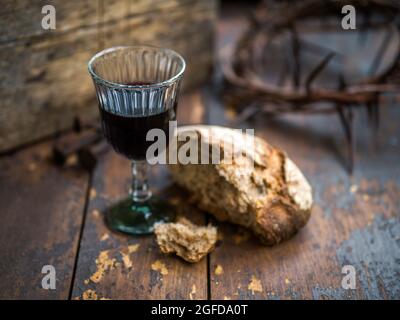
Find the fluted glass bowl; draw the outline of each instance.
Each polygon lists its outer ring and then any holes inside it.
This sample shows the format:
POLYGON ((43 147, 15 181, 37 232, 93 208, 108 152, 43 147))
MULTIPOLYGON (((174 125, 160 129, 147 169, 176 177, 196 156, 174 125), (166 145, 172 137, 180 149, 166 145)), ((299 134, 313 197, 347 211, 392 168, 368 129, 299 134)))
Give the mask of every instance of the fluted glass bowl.
POLYGON ((147 46, 123 46, 106 49, 98 53, 89 61, 88 68, 95 86, 104 135, 116 152, 132 160, 132 184, 129 197, 110 208, 106 214, 106 221, 112 229, 131 234, 142 234, 151 233, 155 223, 171 219, 172 213, 168 211, 168 206, 159 199, 155 198, 148 187, 147 178, 147 164, 146 151, 151 142, 146 140, 147 132, 152 129, 161 129, 166 135, 168 143, 168 126, 170 121, 175 121, 180 84, 185 68, 185 61, 179 54, 172 50, 147 46))

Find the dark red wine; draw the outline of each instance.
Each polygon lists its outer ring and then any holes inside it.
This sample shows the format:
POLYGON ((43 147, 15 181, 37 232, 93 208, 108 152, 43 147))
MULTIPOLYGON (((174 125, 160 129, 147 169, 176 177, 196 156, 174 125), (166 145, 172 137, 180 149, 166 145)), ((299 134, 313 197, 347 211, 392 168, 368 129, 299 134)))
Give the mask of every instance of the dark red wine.
MULTIPOLYGON (((164 131, 167 141, 169 141, 169 121, 175 120, 175 108, 171 108, 161 113, 145 116, 123 116, 109 112, 100 107, 100 112, 103 131, 106 138, 113 147, 115 151, 130 159, 137 160, 144 160, 146 157, 146 151, 153 141, 146 141, 146 136, 149 130, 156 128, 164 131)), ((135 85, 148 84, 146 83, 129 83, 135 85)))

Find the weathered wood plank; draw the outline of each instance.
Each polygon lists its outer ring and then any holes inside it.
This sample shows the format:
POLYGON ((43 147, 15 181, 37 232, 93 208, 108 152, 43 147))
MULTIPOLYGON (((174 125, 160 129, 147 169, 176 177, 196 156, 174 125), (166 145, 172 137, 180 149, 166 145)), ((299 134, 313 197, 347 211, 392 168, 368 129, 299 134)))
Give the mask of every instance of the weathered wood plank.
MULTIPOLYGON (((375 139, 366 127, 366 117, 362 110, 356 113, 357 139, 356 169, 352 177, 347 174, 345 168, 346 149, 339 119, 335 116, 313 115, 290 115, 273 118, 260 114, 255 115, 250 121, 240 124, 241 128, 255 128, 255 134, 263 137, 272 144, 285 150, 304 173, 313 187, 315 203, 309 223, 295 237, 275 247, 265 247, 245 231, 232 225, 218 224, 223 236, 221 244, 210 256, 211 299, 400 299, 400 288, 398 278, 400 271, 400 218, 400 170, 399 166, 400 158, 400 129, 396 121, 400 115, 397 105, 399 97, 385 97, 382 106, 382 127, 375 139), (353 265, 356 271, 356 290, 344 290, 341 285, 343 277, 342 270, 343 265, 353 265)), ((233 9, 218 25, 218 42, 222 55, 243 27, 243 18, 233 9)), ((209 94, 207 101, 209 123, 227 125, 236 115, 233 111, 223 107, 219 99, 209 94)))
POLYGON ((87 62, 97 50, 98 46, 92 39, 96 34, 88 32, 77 37, 70 34, 64 35, 45 45, 41 42, 29 43, 16 47, 8 46, 0 49, 0 59, 9 65, 1 72, 0 79, 1 111, 0 116, 0 150, 2 151, 22 143, 26 143, 61 130, 72 127, 74 117, 79 115, 83 118, 90 118, 94 116, 96 111, 92 84, 86 69, 87 62), (79 74, 79 81, 76 80, 79 74))
POLYGON ((193 14, 188 14, 195 18, 197 10, 203 11, 208 10, 215 12, 217 1, 213 0, 205 0, 201 1, 193 0, 175 0, 171 1, 159 0, 139 0, 135 1, 129 0, 100 0, 99 5, 103 11, 101 23, 111 23, 118 22, 118 19, 123 19, 138 16, 142 16, 151 15, 155 13, 171 13, 180 11, 180 7, 191 6, 193 9, 193 14))
POLYGON ((7 1, 0 15, 0 27, 3 22, 6 31, 0 40, 0 99, 1 103, 0 120, 0 152, 8 150, 19 145, 33 141, 71 127, 75 116, 78 115, 83 118, 92 118, 96 111, 92 83, 87 71, 87 62, 93 54, 106 47, 117 45, 148 44, 173 48, 184 56, 188 65, 183 89, 192 87, 208 78, 212 67, 213 30, 216 17, 216 1, 181 0, 167 1, 113 1, 109 0, 70 2, 53 1, 57 11, 57 30, 42 30, 40 26, 42 1, 20 1, 16 3, 7 1), (15 17, 25 17, 20 21, 15 17))
POLYGON ((51 149, 51 143, 44 143, 10 156, 0 158, 0 193, 1 215, 2 222, 0 226, 0 299, 68 299, 79 238, 81 224, 83 220, 84 207, 89 178, 88 174, 71 164, 66 168, 61 170, 50 164, 48 159, 51 149), (56 272, 56 290, 42 290, 41 282, 45 274, 40 273, 45 265, 53 265, 56 272))
MULTIPOLYGON (((127 196, 127 188, 130 182, 130 166, 129 161, 111 152, 99 163, 93 174, 92 190, 92 196, 89 202, 78 261, 72 298, 86 299, 90 298, 131 299, 203 299, 207 298, 207 258, 196 264, 189 264, 173 256, 166 256, 160 252, 153 236, 133 237, 111 232, 105 225, 103 219, 103 211, 118 200, 127 196)), ((165 168, 157 167, 153 171, 151 185, 159 195, 163 195, 173 203, 179 202, 177 209, 178 214, 187 215, 194 221, 200 224, 206 223, 203 214, 188 206, 184 201, 185 195, 172 189, 168 189, 171 182, 166 173, 165 168)), ((201 122, 202 111, 193 111, 202 107, 199 101, 198 93, 194 92, 182 99, 178 109, 178 122, 201 122)))
POLYGON ((209 78, 212 69, 213 61, 214 32, 216 17, 216 2, 208 0, 206 1, 183 1, 182 5, 171 10, 168 6, 157 11, 150 12, 145 15, 134 15, 122 23, 118 20, 112 20, 99 26, 99 37, 101 40, 100 48, 105 48, 123 44, 128 45, 147 44, 162 47, 167 47, 177 51, 185 58, 187 65, 183 85, 183 90, 192 88, 209 78))
POLYGON ((0 44, 13 43, 24 39, 41 37, 50 34, 55 34, 59 35, 66 32, 69 32, 84 25, 96 27, 98 22, 99 6, 99 1, 95 1, 85 0, 81 1, 45 0, 4 0, 2 3, 2 8, 0 12, 0 30, 4 31, 0 36, 0 44), (49 31, 42 28, 42 20, 44 16, 41 9, 46 5, 53 5, 56 10, 56 30, 49 31))
MULTIPOLYGON (((53 5, 56 10, 56 30, 51 31, 52 34, 62 35, 62 33, 73 32, 80 28, 97 28, 99 24, 104 24, 127 19, 133 16, 145 15, 149 13, 160 12, 170 12, 181 6, 185 6, 195 4, 196 0, 176 0, 172 1, 158 0, 84 0, 78 1, 48 0, 4 0, 2 3, 2 9, 0 12, 0 30, 8 30, 0 35, 0 43, 9 43, 19 41, 28 38, 48 36, 49 32, 41 27, 41 22, 44 15, 41 11, 43 6, 48 5, 53 5)), ((215 1, 208 1, 202 1, 206 6, 215 5, 215 1)))
MULTIPOLYGON (((400 287, 398 282, 400 250, 399 236, 400 232, 400 201, 400 170, 398 164, 400 160, 400 148, 398 144, 399 128, 394 121, 400 114, 395 106, 386 105, 382 110, 382 123, 386 124, 379 133, 377 147, 366 142, 368 131, 359 137, 356 170, 353 176, 348 176, 342 162, 345 149, 338 119, 328 116, 287 116, 273 120, 261 115, 256 116, 254 120, 242 125, 247 128, 255 128, 255 134, 263 137, 272 144, 281 148, 297 163, 314 188, 315 203, 309 223, 295 237, 275 247, 264 247, 247 233, 233 226, 218 224, 223 234, 222 244, 210 256, 211 284, 211 299, 399 299, 400 287), (356 290, 346 290, 342 288, 342 267, 346 265, 353 265, 356 271, 356 290)), ((364 115, 358 113, 358 127, 362 127, 365 122, 364 115)))

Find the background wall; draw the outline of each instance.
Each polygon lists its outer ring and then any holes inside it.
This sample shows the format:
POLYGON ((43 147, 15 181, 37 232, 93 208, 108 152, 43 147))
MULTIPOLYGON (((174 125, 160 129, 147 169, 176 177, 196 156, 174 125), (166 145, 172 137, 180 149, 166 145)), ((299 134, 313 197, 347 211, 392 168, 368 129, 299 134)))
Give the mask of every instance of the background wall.
POLYGON ((184 82, 184 90, 192 87, 207 79, 212 68, 214 26, 217 10, 217 0, 84 0, 78 1, 4 0, 0 12, 0 101, 0 153, 71 127, 74 117, 78 116, 83 119, 96 116, 95 94, 87 69, 87 62, 93 54, 105 48, 117 45, 147 44, 172 48, 182 54, 187 61, 187 70, 184 82), (44 30, 40 24, 44 16, 41 12, 43 5, 52 4, 56 9, 56 30, 44 30))

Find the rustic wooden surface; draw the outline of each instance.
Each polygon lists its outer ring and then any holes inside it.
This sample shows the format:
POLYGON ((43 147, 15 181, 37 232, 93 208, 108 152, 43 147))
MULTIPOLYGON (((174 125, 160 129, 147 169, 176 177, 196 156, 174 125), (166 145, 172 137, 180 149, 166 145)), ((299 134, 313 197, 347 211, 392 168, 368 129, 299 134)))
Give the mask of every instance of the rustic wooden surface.
MULTIPOLYGON (((366 115, 361 111, 356 113, 356 131, 357 139, 356 170, 351 177, 346 172, 346 145, 337 115, 289 115, 276 118, 258 115, 240 127, 255 128, 255 134, 263 137, 272 144, 285 150, 301 169, 313 187, 314 205, 310 222, 292 239, 272 248, 266 248, 259 244, 256 239, 243 230, 234 226, 217 224, 222 231, 223 239, 220 246, 210 255, 210 285, 211 299, 399 299, 400 243, 400 166, 400 128, 396 120, 400 115, 398 108, 399 97, 383 97, 381 127, 375 140, 366 126, 366 115), (344 290, 341 286, 343 265, 351 265, 355 267, 357 277, 356 290, 344 290)), ((244 24, 242 16, 233 10, 228 18, 219 23, 219 52, 223 55, 244 24)), ((209 124, 227 124, 234 119, 235 113, 222 107, 212 93, 206 100, 209 124)))
POLYGON ((89 175, 72 163, 62 171, 49 162, 51 143, 43 143, 36 146, 6 157, 2 157, 0 161, 0 214, 2 221, 0 229, 0 299, 28 298, 33 299, 65 299, 69 297, 83 216, 85 204, 85 197, 88 187, 89 175), (57 290, 42 290, 41 281, 44 274, 41 273, 43 265, 53 265, 57 273, 57 290))
POLYGON ((0 28, 3 32, 0 37, 0 153, 72 127, 74 117, 78 115, 82 118, 93 118, 96 113, 92 82, 87 71, 87 62, 97 52, 105 48, 117 45, 145 44, 171 48, 181 53, 187 62, 185 88, 194 87, 209 77, 212 66, 214 25, 216 20, 217 0, 200 1, 196 0, 145 0, 133 1, 129 0, 65 1, 60 0, 46 1, 38 0, 32 1, 24 0, 14 1, 8 0, 3 3, 0 12, 0 28), (43 16, 40 9, 47 4, 52 4, 56 9, 56 30, 42 30, 41 23, 43 16))
MULTIPOLYGON (((130 165, 129 161, 111 152, 96 168, 93 174, 91 188, 89 195, 88 205, 77 266, 72 298, 84 298, 88 293, 95 292, 98 298, 129 299, 207 299, 207 258, 196 264, 184 263, 176 258, 165 256, 160 252, 153 236, 131 237, 110 232, 103 222, 103 213, 108 206, 126 196, 130 182, 130 165), (103 265, 96 263, 102 253, 107 255, 107 272, 101 276, 103 265), (99 280, 96 275, 101 275, 99 280)), ((184 123, 199 123, 203 121, 202 105, 199 99, 199 94, 195 92, 183 98, 180 104, 178 121, 184 123)), ((155 167, 150 183, 159 195, 164 196, 174 204, 182 194, 170 189, 171 182, 166 175, 165 168, 161 167, 155 167)), ((185 214, 195 222, 201 224, 205 222, 204 214, 183 208, 177 209, 180 214, 185 214)))
MULTIPOLYGON (((185 202, 186 195, 171 185, 167 174, 162 167, 154 168, 152 183, 159 193, 177 205, 177 211, 202 224, 210 221, 218 226, 220 233, 217 249, 198 264, 188 264, 177 258, 160 254, 152 236, 140 237, 129 237, 111 232, 104 225, 102 214, 107 207, 125 195, 130 177, 128 161, 111 152, 104 156, 90 177, 72 163, 67 168, 59 169, 48 163, 46 156, 52 142, 45 142, 0 159, 0 198, 2 223, 0 227, 0 298, 121 299, 315 299, 400 299, 400 139, 398 98, 386 95, 382 104, 381 127, 375 140, 369 138, 369 130, 357 130, 357 151, 355 172, 351 177, 345 171, 345 144, 339 121, 335 116, 311 115, 289 115, 275 118, 259 115, 239 126, 254 128, 256 133, 274 145, 284 149, 300 168, 313 186, 315 202, 310 221, 295 237, 277 246, 265 247, 244 230, 232 225, 219 223, 206 214, 198 211, 185 202), (41 266, 52 263, 57 269, 57 290, 41 290, 41 266), (356 270, 356 290, 344 290, 341 286, 343 265, 353 265, 356 270)), ((234 116, 233 112, 223 107, 218 97, 219 81, 217 76, 215 83, 182 96, 177 116, 180 124, 205 122, 213 124, 227 124, 234 116)), ((232 16, 219 24, 221 52, 238 31, 239 18, 232 16)), ((361 129, 365 127, 365 114, 356 112, 356 124, 361 129)))
MULTIPOLYGON (((390 98, 383 110, 383 121, 388 124, 381 128, 376 146, 365 145, 365 136, 359 139, 356 173, 352 176, 347 175, 340 156, 344 152, 337 119, 324 116, 304 117, 290 116, 273 120, 261 117, 246 124, 247 127, 254 125, 258 134, 284 149, 303 171, 314 187, 315 204, 310 223, 293 238, 275 247, 265 247, 244 230, 231 225, 217 223, 188 205, 176 210, 201 224, 208 218, 219 227, 220 233, 219 245, 208 258, 195 265, 187 264, 176 258, 160 254, 152 236, 133 238, 110 232, 104 225, 101 212, 125 194, 129 179, 129 162, 111 152, 102 159, 91 177, 73 164, 60 170, 48 162, 49 143, 45 143, 9 156, 1 158, 1 183, 0 194, 3 222, 1 226, 0 248, 2 253, 0 291, 2 298, 61 298, 160 299, 168 298, 187 299, 296 299, 399 298, 398 274, 400 222, 399 217, 399 129, 395 121, 400 115, 390 98), (341 267, 347 264, 354 265, 357 271, 357 291, 346 291, 341 288, 341 267), (57 272, 57 290, 41 290, 41 267, 46 264, 55 265, 57 272)), ((179 114, 180 123, 195 123, 207 118, 210 123, 223 124, 231 115, 220 109, 207 88, 183 97, 179 114), (205 110, 204 103, 212 107, 205 110)), ((175 190, 162 191, 171 183, 162 168, 156 168, 152 182, 160 193, 173 201, 186 196, 175 190)))
MULTIPOLYGON (((285 150, 301 169, 313 187, 315 203, 309 223, 292 239, 274 247, 266 248, 259 244, 257 240, 241 229, 224 224, 217 224, 222 232, 222 244, 210 255, 211 285, 211 299, 398 299, 400 295, 399 279, 400 237, 400 180, 400 148, 398 139, 400 132, 397 122, 391 120, 400 117, 399 109, 389 100, 382 110, 382 126, 375 146, 365 143, 368 132, 361 132, 364 137, 359 137, 356 169, 352 177, 346 173, 343 157, 346 151, 338 119, 330 116, 290 116, 274 119, 258 116, 256 120, 245 123, 246 127, 256 127, 256 134, 285 150), (357 277, 356 290, 344 290, 341 286, 343 265, 351 265, 355 267, 357 277)), ((365 115, 357 114, 360 128, 362 119, 365 115)))

